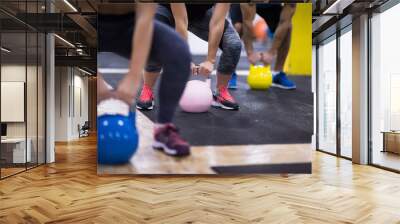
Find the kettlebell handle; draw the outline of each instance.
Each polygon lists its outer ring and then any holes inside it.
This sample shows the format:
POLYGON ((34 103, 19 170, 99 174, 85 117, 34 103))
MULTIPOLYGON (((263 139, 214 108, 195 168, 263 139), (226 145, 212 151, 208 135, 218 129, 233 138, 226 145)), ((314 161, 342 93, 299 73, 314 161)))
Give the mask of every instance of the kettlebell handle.
POLYGON ((250 64, 250 68, 256 67, 260 66, 268 68, 270 67, 270 65, 266 66, 262 63, 260 62, 255 63, 257 64, 250 64))
POLYGON ((195 65, 196 73, 196 74, 201 75, 207 78, 206 79, 205 81, 207 85, 211 88, 211 79, 210 75, 200 74, 199 72, 199 68, 200 66, 199 65, 195 65))
POLYGON ((196 69, 195 75, 201 75, 207 78, 210 78, 211 73, 210 75, 205 74, 201 74, 199 73, 200 65, 195 65, 195 71, 196 69))

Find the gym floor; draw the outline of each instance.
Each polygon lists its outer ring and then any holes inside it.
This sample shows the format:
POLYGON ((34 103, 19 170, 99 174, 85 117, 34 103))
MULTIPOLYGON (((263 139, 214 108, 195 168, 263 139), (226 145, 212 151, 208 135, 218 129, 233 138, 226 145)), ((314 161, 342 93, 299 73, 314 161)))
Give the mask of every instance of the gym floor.
MULTIPOLYGON (((246 80, 246 76, 240 75, 238 79, 238 89, 230 92, 240 103, 241 109, 237 111, 229 111, 212 108, 207 113, 191 114, 178 110, 174 121, 181 130, 181 135, 193 145, 191 157, 183 158, 173 158, 153 149, 151 145, 153 141, 153 126, 157 113, 157 104, 154 111, 141 112, 137 110, 137 127, 139 131, 140 141, 138 150, 131 160, 129 164, 117 166, 98 165, 98 174, 102 175, 115 174, 232 174, 255 173, 311 173, 311 139, 313 128, 313 96, 311 90, 311 78, 307 76, 290 76, 297 83, 297 89, 289 91, 275 88, 271 88, 266 91, 255 91, 249 90, 246 80)), ((98 60, 100 62, 99 71, 110 85, 115 87, 122 77, 123 70, 127 68, 128 60, 111 53, 99 53, 98 60)), ((240 74, 246 74, 248 66, 247 59, 243 58, 239 66, 240 74)), ((202 57, 195 57, 194 60, 201 61, 202 57)), ((157 83, 154 90, 157 97, 157 83)), ((216 77, 213 76, 213 86, 216 77)))
MULTIPOLYGON (((192 147, 192 156, 180 159, 164 155, 163 153, 152 149, 151 145, 153 140, 153 122, 138 111, 137 114, 137 125, 139 132, 140 139, 138 151, 135 154, 129 164, 117 166, 98 165, 98 174, 180 174, 211 174, 216 173, 213 167, 225 166, 241 166, 245 169, 252 165, 264 165, 262 173, 268 172, 271 164, 282 164, 281 171, 292 169, 291 165, 302 164, 307 164, 311 167, 311 144, 280 144, 258 145, 214 146, 196 146, 192 147)), ((306 172, 309 168, 305 167, 303 172, 306 172)))

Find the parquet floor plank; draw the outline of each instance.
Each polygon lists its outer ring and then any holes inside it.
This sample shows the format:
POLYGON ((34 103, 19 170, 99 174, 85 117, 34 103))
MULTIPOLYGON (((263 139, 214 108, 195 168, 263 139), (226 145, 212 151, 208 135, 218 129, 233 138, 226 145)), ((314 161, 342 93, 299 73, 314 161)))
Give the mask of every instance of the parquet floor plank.
POLYGON ((368 166, 355 165, 348 161, 318 152, 313 152, 313 175, 291 175, 284 177, 277 175, 253 175, 214 177, 204 176, 187 176, 183 177, 173 176, 98 176, 96 172, 96 141, 93 136, 65 144, 57 144, 56 153, 57 163, 42 166, 0 181, 0 223, 144 223, 179 223, 224 223, 385 223, 400 223, 400 175, 368 166))

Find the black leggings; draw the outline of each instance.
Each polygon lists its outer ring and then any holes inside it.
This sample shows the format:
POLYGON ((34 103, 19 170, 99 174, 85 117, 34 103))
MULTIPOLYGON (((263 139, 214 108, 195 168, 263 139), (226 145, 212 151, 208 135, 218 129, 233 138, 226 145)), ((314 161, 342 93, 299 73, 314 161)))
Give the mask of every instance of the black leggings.
MULTIPOLYGON (((191 55, 187 44, 173 29, 155 20, 154 25, 153 37, 148 62, 156 61, 162 65, 163 71, 160 82, 159 93, 159 110, 157 122, 162 123, 167 123, 172 122, 173 117, 180 98, 182 94, 190 74, 191 55)), ((113 52, 125 57, 129 58, 132 50, 132 39, 134 27, 134 14, 127 15, 99 15, 98 20, 98 46, 99 52, 113 52)))

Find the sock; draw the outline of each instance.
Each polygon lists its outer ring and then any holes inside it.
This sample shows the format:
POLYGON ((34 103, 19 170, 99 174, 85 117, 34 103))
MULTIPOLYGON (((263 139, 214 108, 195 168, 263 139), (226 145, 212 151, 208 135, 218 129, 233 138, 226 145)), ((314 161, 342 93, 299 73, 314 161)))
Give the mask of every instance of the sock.
POLYGON ((272 70, 271 72, 273 77, 274 77, 280 73, 282 71, 278 71, 272 70))

